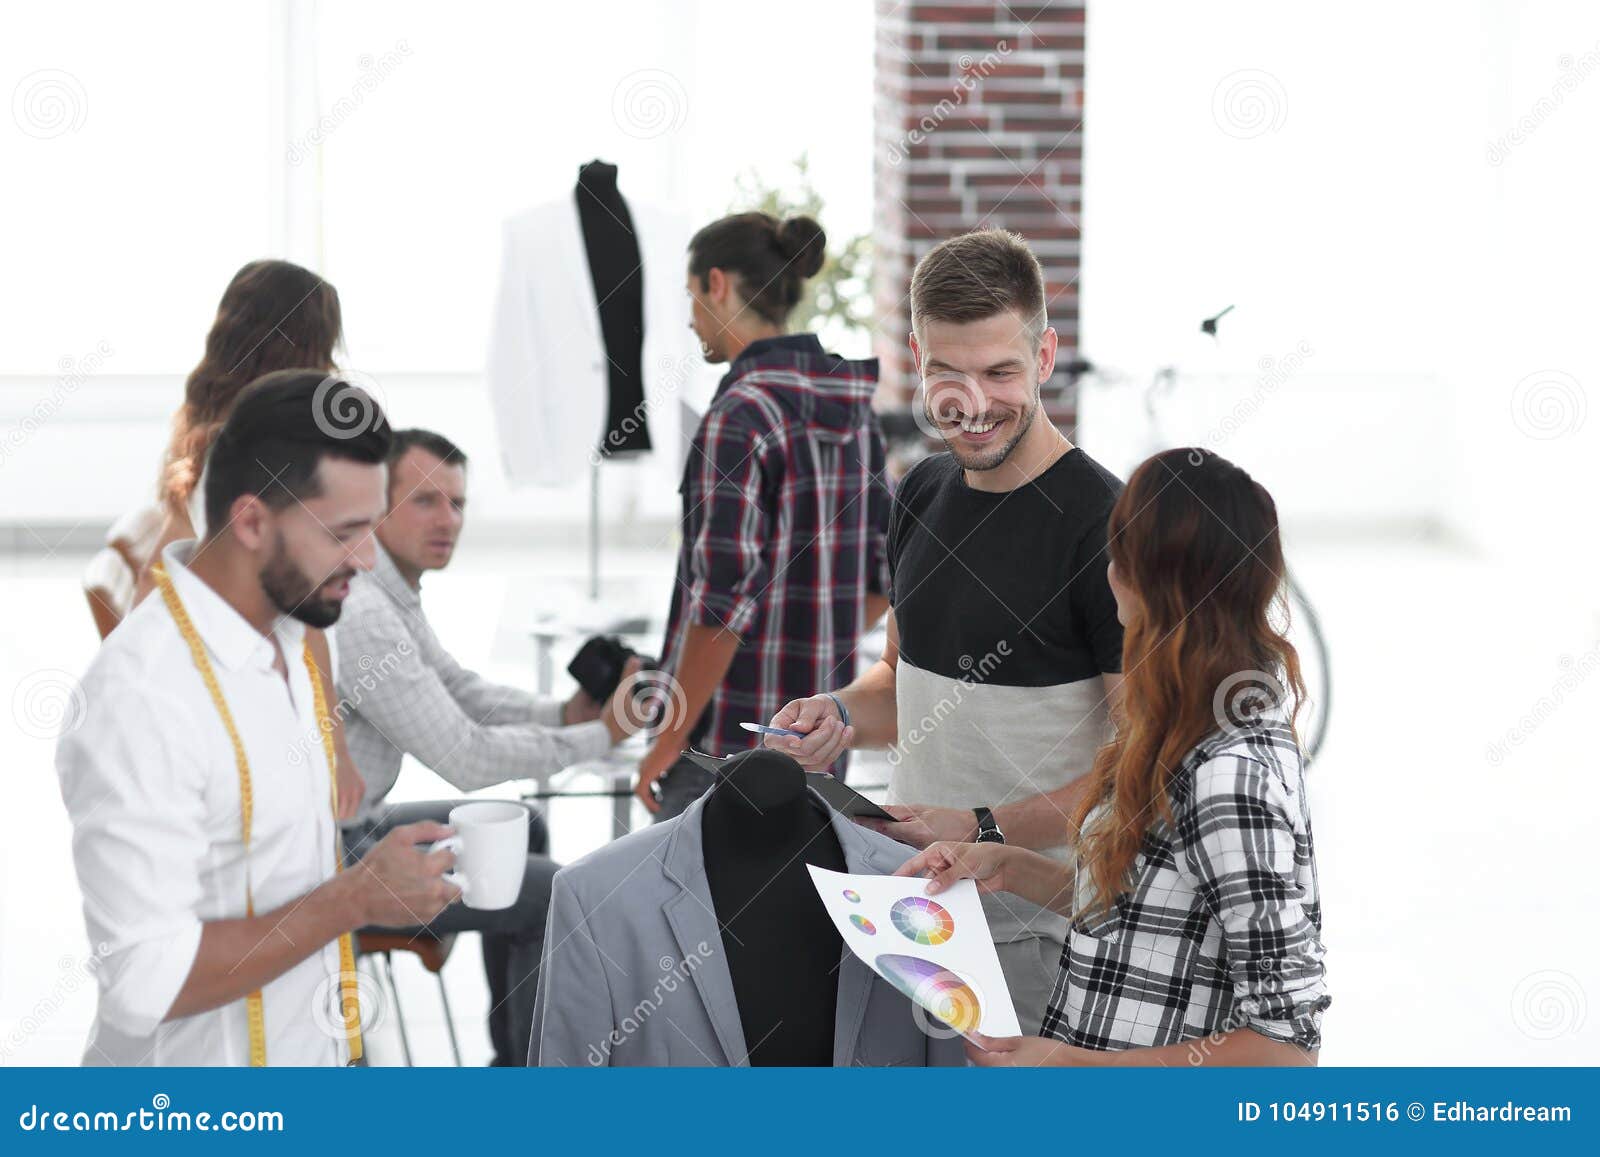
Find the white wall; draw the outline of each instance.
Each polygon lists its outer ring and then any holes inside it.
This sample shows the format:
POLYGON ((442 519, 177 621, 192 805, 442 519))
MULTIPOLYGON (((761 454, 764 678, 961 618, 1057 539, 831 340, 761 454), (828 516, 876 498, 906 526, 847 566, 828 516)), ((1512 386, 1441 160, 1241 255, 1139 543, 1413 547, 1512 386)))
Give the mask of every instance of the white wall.
MULTIPOLYGON (((578 522, 587 514, 586 479, 560 490, 509 492, 499 474, 497 446, 480 376, 498 270, 501 220, 528 205, 571 189, 579 164, 599 156, 619 164, 624 192, 704 222, 731 208, 737 175, 754 168, 769 182, 787 180, 794 157, 808 151, 828 230, 842 236, 869 230, 871 205, 871 5, 855 0, 819 0, 800 20, 789 7, 722 0, 602 0, 582 5, 286 0, 223 6, 179 0, 134 9, 105 0, 0 9, 0 81, 34 95, 0 132, 0 169, 8 178, 0 213, 0 248, 9 276, 0 280, 0 524, 36 528, 49 540, 78 522, 87 534, 150 493, 169 421, 228 277, 248 259, 276 254, 309 263, 340 288, 346 323, 345 365, 373 376, 400 424, 431 424, 459 439, 476 460, 477 523, 578 522)), ((603 492, 608 518, 672 517, 678 480, 671 448, 636 466, 608 466, 603 492)), ((718 377, 709 366, 682 392, 705 399, 718 377)), ((646 272, 679 281, 680 268, 646 272)))
MULTIPOLYGON (((1600 9, 1573 0, 1387 3, 1360 0, 1336 6, 1136 1, 1090 5, 1082 329, 1089 358, 1137 372, 1172 361, 1192 375, 1193 410, 1172 440, 1205 438, 1245 398, 1262 400, 1220 446, 1274 489, 1289 521, 1443 523, 1481 545, 1512 550, 1560 526, 1583 491, 1595 422, 1579 438, 1529 439, 1512 419, 1512 391, 1521 377, 1549 366, 1574 374, 1591 396, 1599 379, 1589 332, 1596 314, 1593 142, 1600 127, 1600 79, 1589 79, 1503 164, 1490 164, 1489 144, 1562 75, 1557 57, 1597 51, 1600 9), (1315 352, 1278 386, 1261 390, 1263 358, 1278 364, 1303 341, 1315 352), (1198 320, 1234 303, 1216 344, 1198 334, 1198 320)), ((1090 449, 1123 412, 1107 409, 1098 431, 1091 397, 1081 435, 1090 449)))

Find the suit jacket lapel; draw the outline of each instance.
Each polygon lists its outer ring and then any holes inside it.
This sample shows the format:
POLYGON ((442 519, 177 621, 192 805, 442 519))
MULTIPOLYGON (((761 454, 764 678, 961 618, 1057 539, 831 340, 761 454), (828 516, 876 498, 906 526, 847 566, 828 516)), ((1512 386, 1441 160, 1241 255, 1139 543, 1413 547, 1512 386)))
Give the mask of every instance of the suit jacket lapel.
MULTIPOLYGON (((855 1063, 860 1034, 868 1000, 876 974, 846 946, 842 946, 842 956, 839 968, 835 1031, 834 1065, 852 1067, 855 1063)), ((867 838, 860 827, 847 817, 829 809, 830 819, 845 857, 847 872, 864 874, 890 874, 903 862, 884 855, 882 849, 867 838)))
POLYGON ((701 961, 690 974, 729 1065, 747 1066, 749 1061, 738 1008, 722 940, 721 929, 714 910, 705 873, 701 819, 705 796, 685 810, 662 856, 664 872, 680 889, 662 908, 676 938, 683 957, 701 961))

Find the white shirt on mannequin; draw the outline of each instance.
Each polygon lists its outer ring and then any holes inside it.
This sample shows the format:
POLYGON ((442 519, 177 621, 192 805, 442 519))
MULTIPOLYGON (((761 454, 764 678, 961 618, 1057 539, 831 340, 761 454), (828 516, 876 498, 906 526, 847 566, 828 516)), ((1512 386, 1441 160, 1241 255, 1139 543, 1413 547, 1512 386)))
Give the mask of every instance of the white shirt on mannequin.
MULTIPOLYGON (((571 192, 523 212, 506 223, 501 281, 492 325, 486 372, 507 479, 514 485, 563 486, 585 475, 606 433, 609 397, 607 360, 575 193, 571 192)), ((671 453, 678 443, 679 399, 703 371, 703 359, 688 328, 689 306, 685 291, 690 231, 684 222, 629 197, 629 212, 639 239, 644 281, 644 343, 642 366, 647 420, 656 454, 671 453)))

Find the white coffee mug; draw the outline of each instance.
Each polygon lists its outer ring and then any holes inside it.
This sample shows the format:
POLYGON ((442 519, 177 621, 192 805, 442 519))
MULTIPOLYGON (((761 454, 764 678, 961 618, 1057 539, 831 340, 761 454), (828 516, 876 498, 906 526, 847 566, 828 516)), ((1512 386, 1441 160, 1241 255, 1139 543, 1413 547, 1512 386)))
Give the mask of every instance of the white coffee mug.
POLYGON ((448 848, 456 852, 456 870, 445 873, 443 878, 461 889, 463 902, 471 908, 488 910, 509 908, 518 899, 523 881, 528 850, 529 810, 525 805, 507 801, 483 801, 460 805, 450 810, 448 822, 456 834, 433 844, 432 850, 448 848))

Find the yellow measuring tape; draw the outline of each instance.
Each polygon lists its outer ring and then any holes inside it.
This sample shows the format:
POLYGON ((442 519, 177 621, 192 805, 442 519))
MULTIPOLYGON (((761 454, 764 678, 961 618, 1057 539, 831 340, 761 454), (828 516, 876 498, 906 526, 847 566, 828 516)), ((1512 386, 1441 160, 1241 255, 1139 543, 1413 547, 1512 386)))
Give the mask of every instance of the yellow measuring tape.
MULTIPOLYGON (((253 797, 251 774, 244 746, 200 637, 163 566, 152 567, 152 575, 200 673, 227 732, 234 752, 241 793, 242 840, 245 848, 246 910, 248 916, 255 916, 250 876, 249 855, 252 835, 253 797)), ((307 642, 303 649, 303 660, 311 682, 316 717, 329 770, 331 803, 334 821, 334 856, 336 873, 343 870, 337 814, 337 760, 320 672, 307 642)), ((340 973, 340 998, 351 1062, 360 1060, 363 1055, 357 982, 351 935, 347 932, 339 935, 340 973)), ((261 991, 257 989, 246 996, 251 1066, 258 1067, 266 1065, 265 1025, 261 991)))

